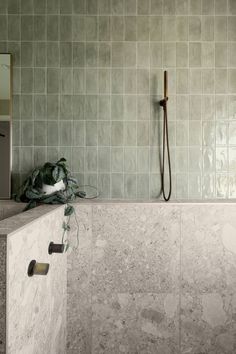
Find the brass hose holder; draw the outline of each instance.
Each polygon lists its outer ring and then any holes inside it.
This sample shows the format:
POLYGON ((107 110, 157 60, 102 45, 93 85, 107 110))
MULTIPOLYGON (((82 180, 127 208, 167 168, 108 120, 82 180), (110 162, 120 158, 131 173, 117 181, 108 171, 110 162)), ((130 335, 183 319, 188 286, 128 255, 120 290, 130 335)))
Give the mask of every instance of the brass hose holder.
POLYGON ((166 97, 161 100, 160 101, 160 106, 163 106, 161 107, 166 108, 167 103, 168 99, 168 97, 166 97))
POLYGON ((49 264, 47 263, 39 263, 35 261, 37 260, 32 260, 29 265, 28 268, 28 276, 31 277, 34 275, 47 275, 47 274, 49 270, 49 264))

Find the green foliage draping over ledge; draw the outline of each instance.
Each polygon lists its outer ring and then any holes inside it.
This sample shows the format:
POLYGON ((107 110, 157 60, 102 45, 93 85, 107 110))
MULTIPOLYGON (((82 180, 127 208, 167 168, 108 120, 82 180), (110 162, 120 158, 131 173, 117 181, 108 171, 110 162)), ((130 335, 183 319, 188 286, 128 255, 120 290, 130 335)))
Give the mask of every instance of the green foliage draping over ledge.
MULTIPOLYGON (((55 163, 47 162, 41 167, 34 169, 24 182, 18 193, 14 196, 16 201, 28 203, 25 210, 28 210, 35 207, 38 203, 53 204, 66 204, 76 198, 76 196, 83 197, 86 195, 82 192, 78 192, 78 185, 77 180, 72 177, 67 167, 65 158, 61 158, 60 160, 55 163), (56 190, 50 194, 46 193, 45 194, 44 185, 54 186, 56 183, 63 181, 64 185, 64 189, 56 190)), ((68 207, 67 216, 70 211, 72 214, 72 206, 68 207)))
POLYGON ((66 158, 62 158, 55 163, 47 162, 41 167, 34 169, 24 182, 18 193, 13 198, 18 202, 28 203, 24 211, 31 209, 40 204, 66 204, 64 214, 67 218, 67 222, 63 221, 63 231, 62 241, 66 246, 66 250, 69 246, 69 241, 65 239, 67 231, 70 231, 70 218, 73 213, 74 215, 77 226, 77 245, 78 243, 78 223, 75 212, 74 207, 68 203, 74 200, 77 196, 84 198, 85 196, 84 192, 79 191, 79 187, 76 179, 72 177, 70 172, 66 164, 66 158))

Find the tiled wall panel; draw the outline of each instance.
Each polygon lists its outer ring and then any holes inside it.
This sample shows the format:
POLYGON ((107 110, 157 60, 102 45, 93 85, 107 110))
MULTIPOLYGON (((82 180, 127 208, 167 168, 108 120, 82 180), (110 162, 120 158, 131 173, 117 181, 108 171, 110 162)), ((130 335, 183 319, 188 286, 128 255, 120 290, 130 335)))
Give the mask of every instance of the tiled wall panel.
POLYGON ((161 138, 162 113, 158 104, 163 92, 163 69, 169 70, 169 122, 173 183, 173 198, 236 198, 236 130, 235 126, 236 108, 236 11, 234 0, 115 0, 94 0, 46 1, 4 0, 0 6, 0 52, 11 51, 14 59, 13 160, 14 181, 19 181, 33 167, 47 160, 54 160, 63 155, 68 159, 70 167, 81 183, 97 186, 104 198, 150 198, 158 196, 160 189, 160 167, 159 158, 161 138))

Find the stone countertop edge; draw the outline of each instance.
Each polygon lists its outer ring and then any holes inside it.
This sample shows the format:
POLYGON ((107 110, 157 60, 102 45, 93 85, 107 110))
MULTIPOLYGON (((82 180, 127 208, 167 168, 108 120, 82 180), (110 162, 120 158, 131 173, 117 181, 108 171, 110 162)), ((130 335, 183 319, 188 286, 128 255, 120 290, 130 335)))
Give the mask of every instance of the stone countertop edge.
MULTIPOLYGON (((140 200, 136 199, 132 200, 128 199, 127 200, 113 199, 101 199, 97 198, 93 199, 88 199, 78 198, 70 204, 92 205, 120 205, 130 204, 143 205, 154 205, 171 206, 176 205, 180 206, 199 205, 225 205, 232 205, 236 204, 236 199, 208 199, 204 200, 200 199, 194 200, 172 200, 168 202, 161 200, 152 199, 150 200, 140 200)), ((37 220, 51 213, 55 210, 59 208, 63 208, 66 206, 63 204, 48 205, 44 204, 46 205, 41 205, 28 211, 20 213, 0 221, 0 238, 5 238, 11 235, 37 220)))
POLYGON ((10 217, 2 220, 0 222, 0 238, 6 238, 21 230, 22 229, 31 224, 35 221, 40 219, 60 208, 64 208, 65 206, 64 204, 48 205, 44 204, 46 205, 41 205, 29 210, 10 217))
POLYGON ((175 200, 171 200, 167 202, 163 200, 151 199, 144 200, 136 199, 130 200, 132 199, 102 199, 96 198, 92 199, 80 198, 75 198, 77 199, 70 203, 73 204, 87 204, 91 205, 96 204, 133 204, 146 204, 151 205, 149 204, 166 205, 179 205, 181 204, 185 205, 204 204, 202 205, 210 204, 208 205, 217 204, 228 204, 226 205, 236 204, 236 199, 204 199, 206 200, 201 199, 183 200, 184 199, 175 200))

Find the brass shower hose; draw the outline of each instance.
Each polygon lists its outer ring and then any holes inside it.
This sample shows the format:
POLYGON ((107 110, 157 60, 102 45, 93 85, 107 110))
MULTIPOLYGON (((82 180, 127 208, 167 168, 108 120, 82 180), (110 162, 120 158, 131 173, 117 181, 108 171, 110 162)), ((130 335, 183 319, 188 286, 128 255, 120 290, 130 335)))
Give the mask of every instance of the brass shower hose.
POLYGON ((162 189, 163 197, 165 201, 169 201, 170 197, 171 197, 172 187, 171 165, 170 153, 169 142, 168 121, 167 105, 168 97, 167 91, 168 91, 167 71, 164 71, 164 99, 160 100, 160 104, 163 108, 163 138, 162 155, 161 176, 162 189), (167 152, 168 171, 169 175, 169 190, 168 194, 166 194, 165 187, 165 162, 166 150, 167 152))

